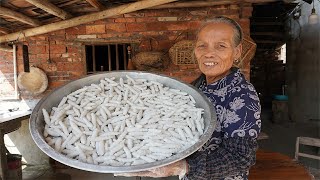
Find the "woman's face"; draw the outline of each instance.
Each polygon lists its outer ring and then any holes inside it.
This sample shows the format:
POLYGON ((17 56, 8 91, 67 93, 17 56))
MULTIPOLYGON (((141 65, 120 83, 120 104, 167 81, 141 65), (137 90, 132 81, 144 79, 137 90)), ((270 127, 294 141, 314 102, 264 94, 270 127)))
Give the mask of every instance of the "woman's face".
POLYGON ((240 58, 242 47, 241 49, 241 45, 235 46, 233 38, 234 38, 234 32, 233 28, 229 25, 224 23, 213 23, 206 26, 199 32, 195 47, 195 55, 197 59, 200 71, 206 75, 207 83, 210 84, 224 77, 228 74, 233 63, 236 59, 240 58))

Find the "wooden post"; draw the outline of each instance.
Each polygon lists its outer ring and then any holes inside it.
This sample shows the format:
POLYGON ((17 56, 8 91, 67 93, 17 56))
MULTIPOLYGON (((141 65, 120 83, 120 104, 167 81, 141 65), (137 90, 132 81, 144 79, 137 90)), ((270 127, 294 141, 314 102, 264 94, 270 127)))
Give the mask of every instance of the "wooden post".
POLYGON ((99 12, 81 16, 66 20, 37 27, 21 31, 22 32, 17 32, 1 36, 0 37, 0 43, 18 40, 19 36, 22 34, 24 35, 20 37, 28 37, 47 33, 76 26, 90 22, 115 16, 136 11, 171 2, 178 1, 176 0, 141 0, 143 1, 138 1, 133 3, 127 4, 112 8, 102 11, 99 12))

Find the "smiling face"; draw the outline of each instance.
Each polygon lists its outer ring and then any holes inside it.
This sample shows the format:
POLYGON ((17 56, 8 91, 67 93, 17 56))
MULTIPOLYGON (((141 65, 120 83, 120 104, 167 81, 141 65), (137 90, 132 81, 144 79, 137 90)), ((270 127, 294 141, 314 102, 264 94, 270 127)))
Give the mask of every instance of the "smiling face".
POLYGON ((202 28, 198 34, 198 36, 195 47, 195 55, 197 59, 200 71, 206 75, 206 79, 208 84, 210 84, 228 75, 232 66, 233 62, 241 56, 242 47, 240 43, 240 45, 236 46, 234 40, 234 30, 231 25, 224 23, 217 22, 209 24, 202 28))

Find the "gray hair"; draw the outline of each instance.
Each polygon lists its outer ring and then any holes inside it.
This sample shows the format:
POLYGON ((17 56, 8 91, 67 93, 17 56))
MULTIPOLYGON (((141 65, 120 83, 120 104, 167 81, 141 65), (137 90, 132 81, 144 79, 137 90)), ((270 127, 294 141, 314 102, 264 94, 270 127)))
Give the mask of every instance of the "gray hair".
POLYGON ((236 21, 230 18, 223 16, 218 16, 214 17, 205 21, 204 25, 203 23, 202 25, 197 32, 197 38, 200 31, 205 27, 210 24, 220 23, 224 23, 229 25, 233 28, 234 32, 234 39, 233 39, 235 46, 237 46, 242 42, 243 34, 241 27, 236 21))

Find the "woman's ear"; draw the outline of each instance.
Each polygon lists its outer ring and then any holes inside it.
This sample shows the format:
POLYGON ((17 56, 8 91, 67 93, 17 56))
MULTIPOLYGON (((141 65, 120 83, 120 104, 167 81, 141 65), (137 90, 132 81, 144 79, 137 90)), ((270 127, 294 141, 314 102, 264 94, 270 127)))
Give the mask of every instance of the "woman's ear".
POLYGON ((235 49, 234 59, 240 59, 241 58, 242 50, 242 44, 239 44, 235 49))

